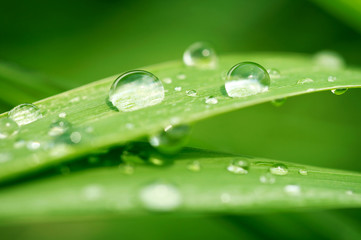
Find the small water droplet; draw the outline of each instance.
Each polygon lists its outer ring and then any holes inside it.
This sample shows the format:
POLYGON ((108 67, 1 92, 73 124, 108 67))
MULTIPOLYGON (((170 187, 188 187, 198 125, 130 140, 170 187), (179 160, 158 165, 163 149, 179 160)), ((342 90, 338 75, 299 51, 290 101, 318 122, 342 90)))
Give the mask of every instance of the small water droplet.
POLYGON ((103 191, 102 187, 98 185, 88 185, 90 186, 86 186, 83 190, 84 197, 89 201, 94 201, 100 199, 102 195, 103 191))
POLYGON ((184 74, 178 74, 177 77, 179 80, 183 80, 186 79, 186 75, 184 74))
POLYGON ((13 145, 14 147, 14 148, 18 149, 24 147, 26 145, 26 141, 22 139, 18 139, 20 140, 15 141, 13 145))
POLYGON ((350 195, 348 196, 353 195, 353 191, 352 190, 347 190, 346 193, 345 191, 346 195, 350 195))
POLYGON ((10 161, 12 159, 12 155, 10 153, 6 152, 2 152, 1 154, 0 152, 0 163, 2 163, 10 161))
POLYGON ((288 169, 286 165, 284 164, 274 164, 269 170, 271 171, 269 172, 275 175, 286 175, 288 173, 288 169))
POLYGON ((274 106, 279 107, 283 105, 286 101, 286 98, 280 98, 276 99, 271 101, 271 102, 274 106))
POLYGON ((19 126, 25 125, 33 122, 43 117, 41 112, 39 108, 33 104, 29 104, 25 103, 26 104, 21 104, 12 109, 9 113, 9 118, 16 122, 19 126))
POLYGON ((81 141, 82 137, 81 133, 79 132, 72 132, 70 135, 70 141, 75 144, 79 143, 81 141))
POLYGON ((273 175, 269 173, 266 173, 260 176, 260 182, 266 184, 274 184, 276 180, 274 176, 273 175))
POLYGON ((128 123, 124 126, 128 129, 134 129, 134 124, 130 123, 128 123))
POLYGON ((193 172, 199 172, 201 169, 201 165, 199 161, 196 160, 191 162, 187 165, 187 169, 193 172))
POLYGON ((36 150, 37 150, 41 147, 41 143, 37 141, 28 141, 26 145, 28 149, 33 151, 36 150))
POLYGON ((328 82, 335 82, 337 80, 336 76, 329 76, 328 78, 328 82))
POLYGON ((171 84, 172 83, 172 79, 170 78, 165 78, 164 77, 163 82, 167 84, 171 84))
POLYGON ((346 88, 337 88, 339 89, 335 89, 331 90, 332 93, 336 95, 341 95, 345 93, 345 91, 346 93, 348 89, 346 88))
POLYGON ((238 64, 237 64, 231 68, 227 74, 227 78, 226 80, 225 87, 227 94, 231 97, 245 97, 268 91, 270 84, 270 77, 266 70, 260 65, 256 63, 250 62, 243 62, 238 64))
POLYGON ((17 123, 11 119, 9 118, 1 118, 0 121, 0 139, 4 139, 17 134, 19 130, 19 127, 17 123))
POLYGON ((163 212, 170 211, 177 209, 182 203, 182 197, 177 187, 173 185, 168 183, 163 183, 158 182, 147 185, 140 190, 140 194, 139 197, 142 204, 146 209, 153 211, 159 211, 163 212))
POLYGON ((333 70, 337 70, 343 68, 345 64, 345 62, 341 55, 338 54, 338 53, 331 51, 322 51, 315 54, 314 59, 317 65, 323 68, 325 68, 333 70))
POLYGON ((80 101, 80 97, 75 97, 73 98, 68 102, 72 103, 79 102, 80 101))
POLYGON ((244 159, 240 160, 233 160, 227 168, 228 171, 235 174, 242 174, 240 175, 248 174, 249 168, 249 162, 247 160, 243 160, 244 159))
POLYGON ((85 132, 90 133, 94 132, 94 128, 90 126, 89 126, 85 128, 85 132))
POLYGON ((162 166, 165 165, 166 161, 165 163, 164 159, 154 156, 152 156, 149 158, 149 162, 154 165, 158 166, 162 166))
POLYGON ((195 90, 187 90, 186 93, 186 95, 192 97, 196 97, 197 95, 197 91, 195 90))
POLYGON ((216 97, 212 96, 209 96, 205 98, 205 103, 208 104, 213 104, 213 105, 218 103, 218 99, 216 97))
POLYGON ((48 135, 51 136, 59 136, 63 134, 71 128, 71 124, 65 120, 63 119, 53 122, 50 126, 50 130, 48 131, 48 135))
POLYGON ((280 78, 281 75, 279 70, 274 68, 270 68, 272 69, 268 69, 267 71, 271 79, 275 79, 280 78))
POLYGON ((64 112, 60 112, 62 113, 59 113, 58 117, 59 115, 59 118, 66 118, 67 114, 64 112))
POLYGON ((228 193, 222 193, 220 197, 222 203, 226 204, 230 202, 231 200, 231 195, 228 193))
POLYGON ((184 53, 183 58, 184 63, 188 66, 195 67, 202 69, 212 69, 216 67, 218 59, 217 60, 217 55, 213 48, 208 43, 200 42, 196 42, 189 46, 184 53))
POLYGON ((150 137, 149 138, 149 143, 160 152, 166 154, 173 154, 181 150, 186 143, 187 143, 189 135, 190 135, 190 127, 186 125, 179 125, 177 126, 169 125, 161 132, 150 137))
POLYGON ((292 195, 300 195, 301 191, 301 187, 298 185, 288 185, 284 187, 284 190, 287 194, 292 195))
POLYGON ((177 91, 181 91, 182 89, 182 87, 178 86, 179 87, 175 87, 174 90, 177 91))
POLYGON ((305 79, 301 79, 297 81, 297 84, 304 84, 313 83, 314 81, 310 78, 303 78, 305 79))
POLYGON ((109 94, 109 99, 116 108, 120 111, 128 112, 151 106, 158 104, 162 102, 164 98, 164 89, 162 84, 157 77, 150 73, 145 71, 140 70, 136 70, 125 73, 121 75, 115 80, 110 89, 109 94))
POLYGON ((308 173, 307 169, 302 169, 304 168, 298 170, 298 172, 299 174, 304 176, 308 175, 308 173))

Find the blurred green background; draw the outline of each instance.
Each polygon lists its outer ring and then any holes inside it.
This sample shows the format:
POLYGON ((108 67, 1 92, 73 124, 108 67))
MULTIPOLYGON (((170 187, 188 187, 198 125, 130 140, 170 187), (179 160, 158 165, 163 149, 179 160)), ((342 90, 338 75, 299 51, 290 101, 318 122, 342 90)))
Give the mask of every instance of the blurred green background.
MULTIPOLYGON (((213 44, 219 54, 250 52, 298 52, 311 54, 324 49, 334 50, 343 56, 348 65, 361 66, 361 1, 342 0, 322 0, 314 1, 292 0, 233 0, 167 1, 161 0, 141 1, 89 0, 69 1, 24 0, 20 1, 2 1, 0 9, 0 111, 4 112, 21 103, 34 101, 120 72, 166 61, 180 59, 186 47, 196 41, 207 41, 213 44)), ((288 99, 284 106, 277 108, 268 103, 218 116, 195 124, 190 146, 296 162, 334 168, 361 171, 361 155, 360 148, 361 90, 354 89, 341 96, 335 96, 328 92, 307 95, 288 99)), ((63 220, 54 222, 16 223, 0 226, 0 231, 5 238, 28 239, 59 239, 63 238, 80 239, 140 238, 169 239, 199 238, 290 239, 312 238, 319 239, 361 239, 360 210, 334 211, 261 215, 253 216, 155 216, 147 217, 63 220)))

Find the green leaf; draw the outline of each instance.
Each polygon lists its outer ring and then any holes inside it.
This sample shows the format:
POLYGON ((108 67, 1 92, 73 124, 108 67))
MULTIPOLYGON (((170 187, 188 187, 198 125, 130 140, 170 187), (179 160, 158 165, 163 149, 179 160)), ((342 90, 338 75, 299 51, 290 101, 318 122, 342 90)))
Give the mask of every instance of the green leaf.
POLYGON ((34 152, 24 147, 16 149, 13 146, 15 139, 1 142, 3 151, 8 157, 7 161, 3 161, 0 170, 0 179, 4 182, 45 168, 89 153, 95 150, 125 143, 138 138, 155 133, 166 126, 175 121, 179 123, 186 124, 201 120, 218 114, 284 97, 289 97, 302 94, 338 88, 357 87, 361 86, 361 71, 353 68, 332 70, 318 66, 310 56, 291 54, 246 54, 221 57, 219 67, 214 70, 201 70, 186 67, 180 62, 171 62, 144 68, 153 73, 162 80, 169 77, 173 79, 172 84, 163 84, 167 90, 165 100, 160 104, 132 112, 119 112, 114 110, 107 101, 108 91, 115 77, 111 77, 43 100, 36 103, 43 112, 45 117, 35 122, 22 127, 17 139, 28 141, 39 141, 42 147, 34 152), (253 61, 259 63, 267 68, 277 68, 281 73, 281 77, 272 80, 270 90, 264 93, 243 98, 229 98, 224 90, 224 82, 222 78, 228 69, 237 63, 243 61, 253 61), (48 135, 49 125, 56 119, 61 112, 66 112, 68 121, 72 123, 75 130, 82 133, 82 141, 78 144, 54 144, 54 139, 48 135), (205 104, 205 98, 212 95, 218 98, 218 104, 212 105, 205 104), (186 97, 185 90, 197 89, 198 97, 186 97), (314 83, 297 84, 298 80, 309 78, 313 79, 314 83), (330 74, 338 79, 333 82, 327 81, 330 74), (179 74, 184 74, 187 78, 182 80, 178 78, 179 74), (174 91, 174 87, 182 87, 182 92, 174 91), (133 124, 133 128, 126 127, 128 123, 133 124))
MULTIPOLYGON (((48 176, 46 180, 38 179, 31 182, 27 180, 22 183, 4 188, 0 192, 0 219, 5 220, 27 218, 45 218, 120 214, 124 215, 135 214, 144 214, 149 211, 168 210, 185 213, 237 213, 274 211, 285 210, 290 211, 315 208, 320 209, 352 207, 361 207, 361 174, 351 172, 307 166, 283 162, 288 168, 288 173, 284 175, 269 174, 270 167, 280 163, 273 160, 217 153, 195 149, 187 148, 172 159, 162 159, 170 162, 162 167, 149 164, 149 162, 138 164, 130 171, 125 164, 113 166, 104 166, 63 175, 48 176), (235 174, 227 169, 231 162, 240 161, 246 161, 250 164, 247 174, 235 174), (163 189, 152 191, 147 195, 140 195, 143 191, 154 184, 163 184, 172 188, 171 196, 177 193, 178 198, 169 197, 169 192, 164 193, 163 189), (150 203, 163 204, 167 199, 171 199, 171 208, 165 209, 153 207, 150 203), (195 160, 199 161, 201 168, 196 171, 190 169, 190 164, 194 164, 195 160), (272 181, 262 183, 262 176, 273 177, 272 181), (308 174, 300 174, 300 169, 306 170, 308 174)), ((116 154, 121 153, 116 150, 101 157, 102 162, 110 160, 114 161, 116 154)), ((137 147, 150 152, 144 144, 137 147)))

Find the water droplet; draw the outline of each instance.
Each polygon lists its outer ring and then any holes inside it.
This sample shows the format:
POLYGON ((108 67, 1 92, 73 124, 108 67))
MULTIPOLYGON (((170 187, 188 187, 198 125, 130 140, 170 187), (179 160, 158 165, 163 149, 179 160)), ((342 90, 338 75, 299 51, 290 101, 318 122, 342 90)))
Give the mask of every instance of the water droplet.
POLYGON ((266 184, 274 184, 276 180, 274 176, 272 174, 268 173, 261 175, 260 178, 260 182, 266 184))
POLYGON ((48 133, 49 136, 59 136, 63 134, 70 129, 71 125, 70 123, 63 119, 53 122, 50 126, 50 129, 48 133))
POLYGON ((305 79, 301 79, 297 81, 297 84, 304 84, 313 83, 314 81, 310 78, 303 78, 305 79))
POLYGON ((346 88, 337 88, 339 89, 335 89, 331 90, 332 93, 336 95, 341 95, 345 93, 345 91, 346 93, 348 89, 346 88))
POLYGON ((90 186, 86 186, 83 190, 84 197, 89 201, 94 201, 100 199, 102 195, 103 189, 98 185, 88 185, 90 186))
POLYGON ((174 90, 177 91, 181 91, 182 89, 182 87, 178 86, 179 87, 175 87, 174 90))
POLYGON ((82 137, 81 133, 79 132, 72 132, 70 135, 70 141, 75 144, 79 143, 81 141, 82 137))
POLYGON ((279 70, 272 68, 270 69, 267 70, 267 71, 271 79, 275 79, 280 78, 281 75, 280 74, 279 70))
POLYGON ((184 63, 188 66, 196 67, 202 69, 211 69, 216 67, 217 65, 217 61, 218 61, 216 53, 212 47, 208 43, 200 42, 196 42, 189 46, 184 53, 183 58, 184 63))
POLYGON ((298 172, 299 174, 304 176, 308 175, 308 173, 307 169, 299 169, 298 172))
POLYGON ((334 76, 329 76, 328 78, 328 82, 334 82, 338 79, 334 76))
POLYGON ((152 156, 149 158, 149 162, 152 163, 152 164, 157 166, 161 166, 165 165, 166 161, 165 163, 164 159, 154 156, 152 156))
POLYGON ((317 65, 323 68, 331 69, 333 70, 337 70, 343 68, 345 64, 344 60, 342 57, 342 56, 335 52, 331 51, 322 51, 320 52, 315 54, 314 59, 317 65))
POLYGON ((151 106, 158 104, 162 102, 164 98, 164 89, 162 84, 157 77, 150 73, 145 71, 140 70, 136 70, 125 73, 121 75, 115 80, 110 89, 109 94, 109 99, 116 108, 120 111, 128 112, 151 106))
POLYGON ((37 150, 41 147, 41 143, 37 141, 28 141, 26 145, 28 149, 33 151, 36 150, 37 150))
POLYGON ((217 104, 218 103, 218 99, 217 98, 213 96, 210 96, 205 98, 205 103, 208 104, 217 104))
POLYGON ((186 75, 184 74, 181 74, 177 75, 177 78, 180 80, 184 80, 186 77, 186 75))
POLYGON ((345 191, 346 195, 350 195, 348 196, 353 195, 353 191, 352 190, 347 190, 346 193, 345 191))
POLYGON ((222 203, 226 204, 230 202, 231 200, 231 195, 228 193, 222 193, 220 197, 222 203))
POLYGON ((270 84, 270 77, 266 70, 260 65, 256 63, 250 62, 243 62, 238 64, 237 64, 231 68, 227 74, 227 78, 226 80, 225 87, 227 94, 231 97, 245 97, 268 91, 270 84))
POLYGON ((284 190, 287 194, 292 195, 299 195, 301 192, 301 187, 298 185, 288 185, 284 187, 284 190))
POLYGON ((90 133, 94 132, 94 128, 90 126, 89 126, 85 128, 85 132, 90 133))
POLYGON ((10 153, 4 152, 2 153, 0 153, 0 163, 2 163, 10 161, 12 159, 12 155, 10 153))
POLYGON ((174 185, 166 183, 162 183, 156 182, 146 186, 141 189, 139 197, 142 204, 146 209, 153 211, 163 211, 161 212, 169 211, 177 209, 181 205, 182 201, 182 197, 178 189, 174 185))
POLYGON ((58 117, 59 115, 59 118, 66 118, 67 114, 64 112, 60 112, 62 113, 59 113, 58 117))
POLYGON ((15 141, 13 145, 14 147, 14 148, 18 149, 24 147, 26 145, 26 141, 22 139, 18 139, 20 140, 15 141))
POLYGON ((288 173, 288 169, 286 165, 282 164, 274 164, 269 170, 271 171, 269 172, 275 175, 286 175, 288 173))
POLYGON ((124 126, 128 129, 134 129, 134 124, 130 123, 128 123, 124 126))
POLYGON ((165 78, 164 77, 163 82, 167 84, 171 84, 172 83, 172 79, 170 78, 165 78))
POLYGON ((189 135, 190 135, 190 127, 186 125, 179 125, 177 126, 169 125, 161 132, 150 137, 149 140, 150 144, 160 152, 166 154, 173 154, 181 150, 186 143, 187 143, 189 135))
POLYGON ((197 91, 195 90, 187 90, 186 93, 187 96, 196 97, 197 95, 197 91))
POLYGON ((39 108, 33 104, 29 104, 25 103, 27 104, 21 104, 12 109, 9 113, 9 118, 16 122, 19 126, 25 125, 33 122, 43 117, 41 112, 39 108))
POLYGON ((68 102, 72 103, 79 102, 80 101, 80 97, 75 97, 73 98, 68 102))
POLYGON ((17 134, 19 130, 19 127, 17 123, 11 119, 9 118, 1 118, 0 121, 0 139, 4 139, 17 134))
POLYGON ((280 98, 276 99, 271 101, 271 102, 273 105, 277 107, 281 106, 286 102, 286 98, 280 98))
POLYGON ((201 165, 199 161, 193 161, 187 165, 187 169, 193 172, 199 172, 201 169, 201 165))
POLYGON ((235 174, 241 174, 243 175, 248 173, 249 169, 249 162, 246 160, 233 160, 227 168, 228 171, 235 174))

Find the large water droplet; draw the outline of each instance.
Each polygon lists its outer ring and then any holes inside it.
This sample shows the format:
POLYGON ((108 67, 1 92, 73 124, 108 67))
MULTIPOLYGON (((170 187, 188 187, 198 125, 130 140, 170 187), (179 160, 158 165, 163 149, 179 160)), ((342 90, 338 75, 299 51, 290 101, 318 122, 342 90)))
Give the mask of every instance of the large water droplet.
POLYGON ((109 94, 109 99, 116 108, 120 111, 128 112, 136 110, 161 103, 164 98, 164 89, 162 84, 157 77, 150 73, 145 71, 140 70, 136 70, 125 73, 121 75, 115 80, 110 89, 109 94))
POLYGON ((233 160, 227 168, 228 171, 235 174, 243 174, 243 175, 248 173, 249 169, 249 162, 246 160, 233 160))
POLYGON ((17 134, 19 130, 19 127, 17 123, 11 119, 9 118, 1 118, 0 121, 0 139, 4 139, 13 135, 17 134))
POLYGON ((49 136, 59 136, 63 134, 70 129, 71 125, 70 123, 63 119, 62 120, 58 120, 54 122, 50 125, 50 129, 48 133, 49 136))
POLYGON ((274 164, 269 170, 271 171, 269 172, 275 175, 286 175, 288 173, 288 169, 286 165, 282 164, 274 164))
POLYGON ((183 60, 186 65, 203 69, 211 69, 216 67, 217 65, 217 61, 218 61, 216 53, 212 47, 207 43, 201 42, 196 42, 187 48, 186 52, 185 50, 183 57, 183 60))
POLYGON ((336 70, 343 68, 345 64, 344 60, 342 57, 342 56, 335 52, 331 51, 322 51, 315 54, 314 59, 317 65, 321 67, 329 69, 336 70))
POLYGON ((335 89, 331 90, 332 93, 336 95, 341 95, 345 93, 345 91, 346 93, 348 89, 346 88, 337 88, 339 89, 335 89))
POLYGON ((143 206, 147 209, 153 211, 169 211, 173 210, 177 208, 181 205, 182 201, 182 197, 178 189, 174 185, 166 183, 153 183, 146 186, 141 189, 139 198, 143 206))
POLYGON ((227 74, 227 78, 226 80, 225 87, 227 94, 231 97, 244 97, 254 95, 263 92, 267 91, 270 85, 270 77, 266 70, 260 65, 256 63, 250 62, 243 62, 238 64, 237 64, 231 68, 227 74))
POLYGON ((9 113, 9 118, 16 122, 19 126, 28 124, 37 120, 43 117, 41 112, 39 108, 33 104, 29 104, 25 103, 27 104, 21 104, 12 109, 9 113))
POLYGON ((181 150, 186 143, 187 143, 190 132, 190 127, 186 125, 179 125, 177 126, 169 125, 161 132, 150 137, 149 136, 149 141, 152 146, 156 148, 159 152, 166 154, 173 154, 181 150))

